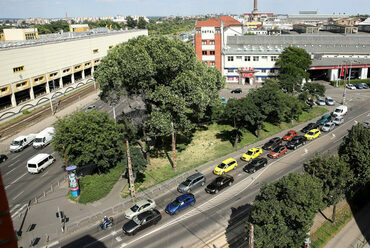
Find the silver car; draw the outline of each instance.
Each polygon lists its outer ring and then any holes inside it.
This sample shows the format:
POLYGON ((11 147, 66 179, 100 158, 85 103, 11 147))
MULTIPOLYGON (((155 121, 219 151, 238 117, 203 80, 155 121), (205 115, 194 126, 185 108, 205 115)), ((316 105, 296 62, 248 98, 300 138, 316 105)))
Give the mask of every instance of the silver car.
POLYGON ((325 102, 326 100, 326 104, 330 106, 333 106, 335 102, 331 97, 327 96, 325 102))
POLYGON ((135 205, 125 211, 124 214, 127 219, 131 219, 139 214, 144 212, 155 208, 156 206, 155 200, 147 199, 146 200, 142 200, 138 201, 135 205))
POLYGON ((204 185, 206 181, 204 175, 201 173, 198 172, 190 176, 183 182, 177 187, 178 192, 183 193, 188 193, 197 188, 204 185))
POLYGON ((317 104, 321 106, 325 106, 326 104, 324 99, 318 99, 317 102, 317 104))
POLYGON ((328 132, 334 129, 335 125, 333 122, 329 122, 325 124, 324 124, 321 129, 322 131, 327 132, 328 132))
POLYGON ((333 121, 333 123, 337 125, 341 125, 344 121, 344 117, 342 116, 337 116, 333 121))

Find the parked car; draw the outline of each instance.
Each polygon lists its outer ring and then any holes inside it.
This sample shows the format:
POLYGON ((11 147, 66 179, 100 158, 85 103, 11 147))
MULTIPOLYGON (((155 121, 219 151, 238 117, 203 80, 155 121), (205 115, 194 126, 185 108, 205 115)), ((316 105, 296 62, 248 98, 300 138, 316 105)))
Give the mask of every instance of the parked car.
POLYGON ((333 123, 337 125, 341 125, 344 121, 344 117, 342 116, 338 116, 334 118, 333 123))
POLYGON ((266 166, 268 162, 266 158, 258 158, 254 160, 246 165, 243 169, 245 172, 250 173, 254 173, 263 167, 265 167, 266 166))
POLYGON ((363 126, 366 128, 370 128, 370 120, 367 120, 363 122, 363 126))
POLYGON ((220 176, 215 179, 209 184, 207 186, 205 189, 206 192, 212 194, 216 194, 221 190, 227 187, 227 186, 231 186, 234 181, 234 179, 233 177, 228 175, 223 175, 225 176, 220 176))
POLYGON ((336 103, 335 102, 330 96, 326 96, 326 97, 325 101, 327 105, 332 106, 336 103))
POLYGON ((325 100, 321 98, 316 101, 317 105, 324 106, 326 105, 325 100))
POLYGON ((231 90, 231 93, 238 93, 236 94, 242 93, 242 89, 240 88, 236 88, 238 89, 231 90))
POLYGON ((335 127, 335 123, 331 122, 327 122, 329 123, 324 124, 321 129, 322 131, 327 132, 332 131, 335 127))
POLYGON ((184 194, 178 197, 166 206, 165 211, 168 214, 173 215, 179 213, 179 211, 183 210, 186 208, 195 204, 196 200, 193 194, 189 193, 188 194, 184 194))
POLYGON ((283 136, 283 140, 286 141, 290 141, 290 140, 298 135, 296 131, 292 130, 291 130, 289 131, 288 131, 286 135, 283 136))
POLYGON ((266 143, 264 145, 262 148, 262 149, 266 150, 270 150, 273 149, 282 143, 282 139, 278 137, 275 137, 271 139, 266 143))
POLYGON ((278 146, 271 151, 268 155, 268 157, 272 158, 274 159, 279 157, 283 155, 287 152, 287 147, 284 145, 280 145, 278 146))
POLYGON ((306 132, 305 137, 308 139, 306 140, 311 140, 315 139, 319 137, 320 134, 321 136, 321 131, 318 129, 314 129, 310 130, 307 134, 306 132))
POLYGON ((232 158, 230 158, 225 160, 214 169, 214 174, 218 175, 222 175, 231 170, 235 169, 237 166, 238 165, 236 160, 232 158))
POLYGON ((122 228, 123 232, 128 235, 134 235, 139 231, 156 224, 160 221, 162 217, 161 213, 157 210, 155 209, 151 209, 153 210, 146 211, 142 213, 137 216, 133 217, 133 219, 124 224, 122 228))
POLYGON ((319 125, 323 125, 327 123, 332 121, 332 116, 330 114, 326 114, 322 116, 321 119, 320 119, 315 123, 321 124, 319 125))
POLYGON ((365 83, 362 83, 364 89, 368 89, 369 87, 369 85, 365 83))
POLYGON ((304 127, 301 131, 301 132, 306 133, 313 129, 315 129, 319 128, 320 124, 316 123, 310 123, 304 127))
POLYGON ((32 134, 30 135, 24 136, 20 136, 16 138, 11 142, 10 147, 10 152, 19 152, 23 150, 27 147, 31 145, 34 142, 35 138, 36 135, 32 134))
POLYGON ((206 181, 205 176, 201 173, 198 172, 186 178, 186 180, 180 184, 177 188, 177 191, 181 193, 188 193, 195 189, 204 185, 206 181))
POLYGON ((347 84, 346 86, 347 88, 352 90, 356 90, 356 87, 355 86, 351 84, 347 84))
POLYGON ((335 117, 338 116, 342 116, 346 115, 348 110, 347 106, 342 105, 340 106, 339 106, 333 111, 331 115, 335 117))
POLYGON ((95 105, 91 105, 87 107, 85 111, 86 113, 96 109, 96 106, 95 105))
POLYGON ((249 161, 258 157, 262 154, 262 149, 260 148, 252 148, 247 151, 247 152, 242 155, 240 159, 244 161, 249 162, 249 161))
POLYGON ((363 87, 362 83, 356 83, 355 85, 356 89, 363 89, 363 87))
POLYGON ((144 212, 155 208, 156 206, 156 204, 154 200, 150 199, 144 199, 146 200, 141 200, 139 201, 133 206, 125 211, 124 214, 127 219, 131 219, 136 216, 144 212))
POLYGON ((292 140, 288 142, 286 146, 287 146, 288 149, 292 149, 295 150, 300 146, 302 146, 306 144, 307 138, 304 136, 297 136, 292 139, 292 140))
POLYGON ((4 154, 0 154, 0 163, 1 163, 7 160, 9 158, 4 154))

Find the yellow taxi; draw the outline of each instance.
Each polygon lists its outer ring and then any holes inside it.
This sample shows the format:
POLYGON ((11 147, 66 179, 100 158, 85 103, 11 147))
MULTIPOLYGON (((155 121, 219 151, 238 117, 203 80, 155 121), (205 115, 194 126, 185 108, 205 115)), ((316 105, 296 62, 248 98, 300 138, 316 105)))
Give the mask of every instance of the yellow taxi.
POLYGON ((237 166, 238 165, 236 160, 233 158, 229 158, 225 160, 214 169, 214 174, 218 175, 222 175, 231 170, 235 169, 237 166))
POLYGON ((318 129, 314 129, 310 130, 307 134, 306 132, 305 137, 308 139, 306 140, 311 140, 315 139, 321 135, 321 131, 318 129))
POLYGON ((258 157, 262 154, 262 149, 260 148, 252 148, 247 151, 247 152, 242 155, 240 159, 245 161, 248 162, 253 159, 257 158, 258 157))

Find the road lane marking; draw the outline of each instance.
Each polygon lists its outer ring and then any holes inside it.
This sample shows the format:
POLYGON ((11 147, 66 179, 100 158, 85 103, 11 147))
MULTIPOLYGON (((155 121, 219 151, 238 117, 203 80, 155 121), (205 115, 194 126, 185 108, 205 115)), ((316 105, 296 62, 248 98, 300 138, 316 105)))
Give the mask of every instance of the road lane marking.
POLYGON ((13 168, 13 169, 6 173, 5 175, 8 175, 9 174, 17 168, 13 168))
POLYGON ((13 218, 26 207, 27 207, 27 204, 25 204, 19 209, 18 210, 18 211, 11 215, 11 218, 13 218))
POLYGON ((43 177, 48 174, 49 171, 45 172, 42 176, 43 177))
POLYGON ((12 212, 21 205, 19 204, 17 204, 13 207, 11 207, 13 208, 9 211, 12 212))
POLYGON ((16 161, 9 165, 7 166, 10 167, 11 167, 15 165, 19 160, 16 160, 16 161))
POLYGON ((21 192, 11 199, 15 200, 17 197, 18 197, 23 193, 25 192, 23 191, 21 192))
POLYGON ((27 172, 25 173, 21 176, 19 177, 10 184, 5 187, 5 189, 6 189, 18 181, 27 174, 29 173, 27 172))

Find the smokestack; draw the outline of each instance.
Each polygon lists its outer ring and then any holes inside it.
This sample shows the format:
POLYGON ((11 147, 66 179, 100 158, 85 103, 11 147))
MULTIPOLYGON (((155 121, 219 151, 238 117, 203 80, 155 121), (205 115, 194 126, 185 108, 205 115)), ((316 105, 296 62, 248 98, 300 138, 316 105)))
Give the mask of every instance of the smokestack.
POLYGON ((254 10, 252 11, 257 12, 258 11, 257 4, 257 0, 254 0, 254 10))

